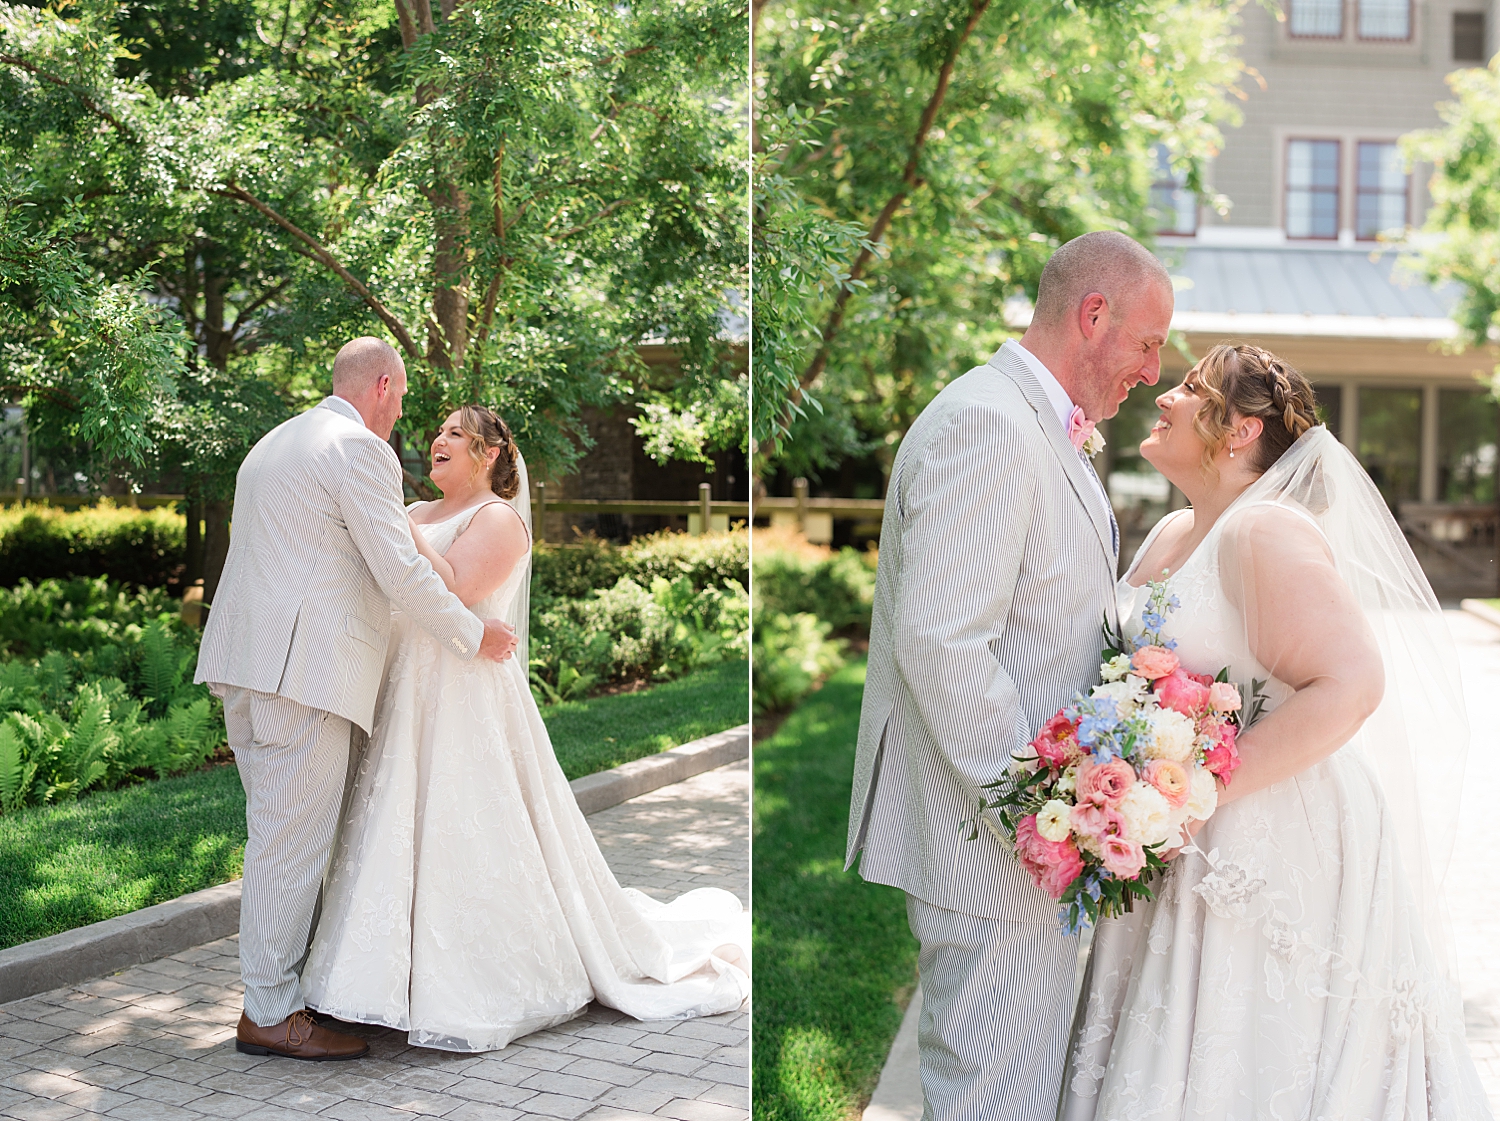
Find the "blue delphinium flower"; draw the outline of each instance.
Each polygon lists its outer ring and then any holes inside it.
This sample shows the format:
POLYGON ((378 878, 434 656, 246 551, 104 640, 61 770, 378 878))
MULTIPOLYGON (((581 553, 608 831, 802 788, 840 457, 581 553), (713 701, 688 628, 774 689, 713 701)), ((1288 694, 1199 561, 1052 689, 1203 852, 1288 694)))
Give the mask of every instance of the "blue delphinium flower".
POLYGON ((1078 738, 1080 743, 1093 748, 1102 737, 1108 737, 1119 721, 1115 702, 1109 698, 1092 698, 1091 711, 1083 713, 1079 726, 1078 738))
POLYGON ((1146 631, 1155 634, 1159 633, 1165 622, 1163 616, 1153 611, 1148 610, 1143 613, 1142 619, 1144 627, 1146 631))

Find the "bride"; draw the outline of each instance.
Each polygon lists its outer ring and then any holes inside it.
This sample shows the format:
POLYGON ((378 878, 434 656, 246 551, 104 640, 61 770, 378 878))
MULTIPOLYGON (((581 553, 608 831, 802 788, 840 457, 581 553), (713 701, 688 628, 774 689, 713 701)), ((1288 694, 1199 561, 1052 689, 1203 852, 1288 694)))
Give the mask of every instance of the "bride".
POLYGON ((1242 766, 1218 792, 1220 808, 1172 861, 1151 903, 1099 924, 1074 1026, 1058 1113, 1064 1121, 1175 1119, 1489 1119, 1491 1114, 1467 1047, 1435 890, 1451 847, 1467 732, 1455 654, 1433 595, 1395 523, 1359 463, 1315 419, 1312 387, 1287 364, 1255 346, 1215 346, 1178 386, 1157 399, 1162 414, 1140 450, 1193 504, 1155 526, 1119 587, 1121 618, 1139 622, 1148 580, 1167 580, 1180 605, 1163 628, 1188 671, 1213 674, 1226 664, 1252 710, 1251 683, 1262 681, 1263 711, 1239 739, 1242 766))
POLYGON ((359 768, 329 872, 322 914, 303 975, 309 1006, 339 1019, 406 1030, 412 1044, 454 1051, 485 1051, 579 1015, 594 998, 639 1019, 689 1018, 737 1009, 748 994, 748 923, 737 897, 716 888, 691 891, 667 905, 617 885, 559 767, 528 685, 525 635, 531 547, 525 468, 506 424, 487 408, 470 405, 449 415, 431 446, 431 475, 444 497, 409 508, 416 544, 454 593, 481 616, 505 618, 521 637, 516 656, 504 662, 461 662, 397 613, 371 737, 359 768))

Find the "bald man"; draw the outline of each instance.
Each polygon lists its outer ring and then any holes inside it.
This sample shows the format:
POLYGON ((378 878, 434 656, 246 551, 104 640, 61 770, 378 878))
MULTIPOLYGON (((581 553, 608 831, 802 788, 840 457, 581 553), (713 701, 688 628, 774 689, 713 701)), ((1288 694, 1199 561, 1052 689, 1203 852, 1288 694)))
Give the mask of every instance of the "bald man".
POLYGON ((354 731, 369 735, 382 674, 393 603, 461 659, 510 657, 517 640, 506 623, 474 617, 417 552, 404 511, 401 463, 388 441, 406 390, 404 363, 390 345, 369 336, 348 342, 334 359, 332 397, 269 432, 252 449, 238 470, 229 554, 203 637, 196 676, 224 701, 227 734, 247 797, 248 832, 241 899, 240 950, 245 993, 236 1046, 242 1052, 319 1061, 358 1058, 369 1050, 362 1040, 317 1024, 304 1008, 298 971, 337 825, 354 731))
POLYGON ((1056 905, 1023 871, 1009 846, 987 827, 969 840, 982 787, 1002 777, 1012 757, 1074 694, 1096 684, 1104 618, 1114 619, 1118 534, 1106 493, 1082 448, 1093 423, 1113 415, 1135 384, 1156 384, 1174 303, 1167 271, 1143 246, 1116 232, 1086 234, 1057 249, 1042 273, 1033 321, 1024 335, 945 388, 911 427, 896 457, 886 501, 851 807, 847 862, 867 880, 905 890, 910 927, 918 940, 922 1007, 918 1033, 926 1121, 1052 1121, 1057 1106, 1073 1002, 1078 938, 1060 933, 1056 905))

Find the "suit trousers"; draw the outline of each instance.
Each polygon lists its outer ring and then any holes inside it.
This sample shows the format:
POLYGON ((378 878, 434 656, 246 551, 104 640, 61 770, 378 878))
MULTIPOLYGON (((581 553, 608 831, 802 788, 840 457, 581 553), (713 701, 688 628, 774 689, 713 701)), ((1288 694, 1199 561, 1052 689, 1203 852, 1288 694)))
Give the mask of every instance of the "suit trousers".
POLYGON ((298 971, 306 953, 315 906, 330 856, 344 796, 351 746, 351 721, 276 695, 230 686, 223 688, 227 735, 246 794, 248 837, 245 853, 240 922, 240 950, 245 1014, 260 1027, 276 1025, 304 1006, 298 971))
POLYGON ((938 907, 907 895, 908 924, 920 943, 919 970, 923 1001, 917 1032, 926 1121, 1053 1121, 1057 1110, 1074 1004, 1079 938, 1062 934, 1057 927, 967 915, 938 907))

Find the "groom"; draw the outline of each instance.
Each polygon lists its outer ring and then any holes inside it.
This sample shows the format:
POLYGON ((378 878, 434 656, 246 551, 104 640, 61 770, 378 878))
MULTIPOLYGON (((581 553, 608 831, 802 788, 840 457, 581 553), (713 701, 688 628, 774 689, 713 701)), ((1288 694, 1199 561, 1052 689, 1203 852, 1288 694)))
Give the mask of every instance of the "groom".
POLYGON ((352 729, 369 733, 384 665, 392 603, 459 657, 508 658, 517 642, 506 623, 474 617, 416 550, 404 509, 400 461, 387 441, 400 411, 407 378, 399 354, 382 340, 366 337, 346 343, 334 360, 331 397, 266 434, 249 452, 237 474, 231 547, 204 634, 195 678, 224 700, 227 734, 247 796, 247 835, 239 932, 245 1008, 237 1029, 238 1051, 319 1061, 358 1058, 369 1050, 361 1039, 317 1025, 303 1007, 297 966, 305 953, 318 890, 328 863, 349 764, 352 729))
POLYGON ((1173 308, 1171 280, 1162 264, 1136 241, 1116 232, 1095 232, 1057 249, 1042 273, 1032 322, 1025 334, 944 389, 907 432, 893 467, 886 503, 851 806, 848 865, 862 852, 863 878, 905 890, 911 929, 918 940, 923 1006, 918 1029, 926 1121, 1050 1121, 1056 1109, 1073 1003, 1077 938, 1059 933, 1056 904, 1029 880, 1010 850, 988 828, 966 841, 982 785, 1001 778, 1012 755, 1076 692, 1096 684, 1104 618, 1113 618, 1119 536, 1105 491, 1081 449, 1093 423, 1113 415, 1134 385, 1156 383, 1173 308))

